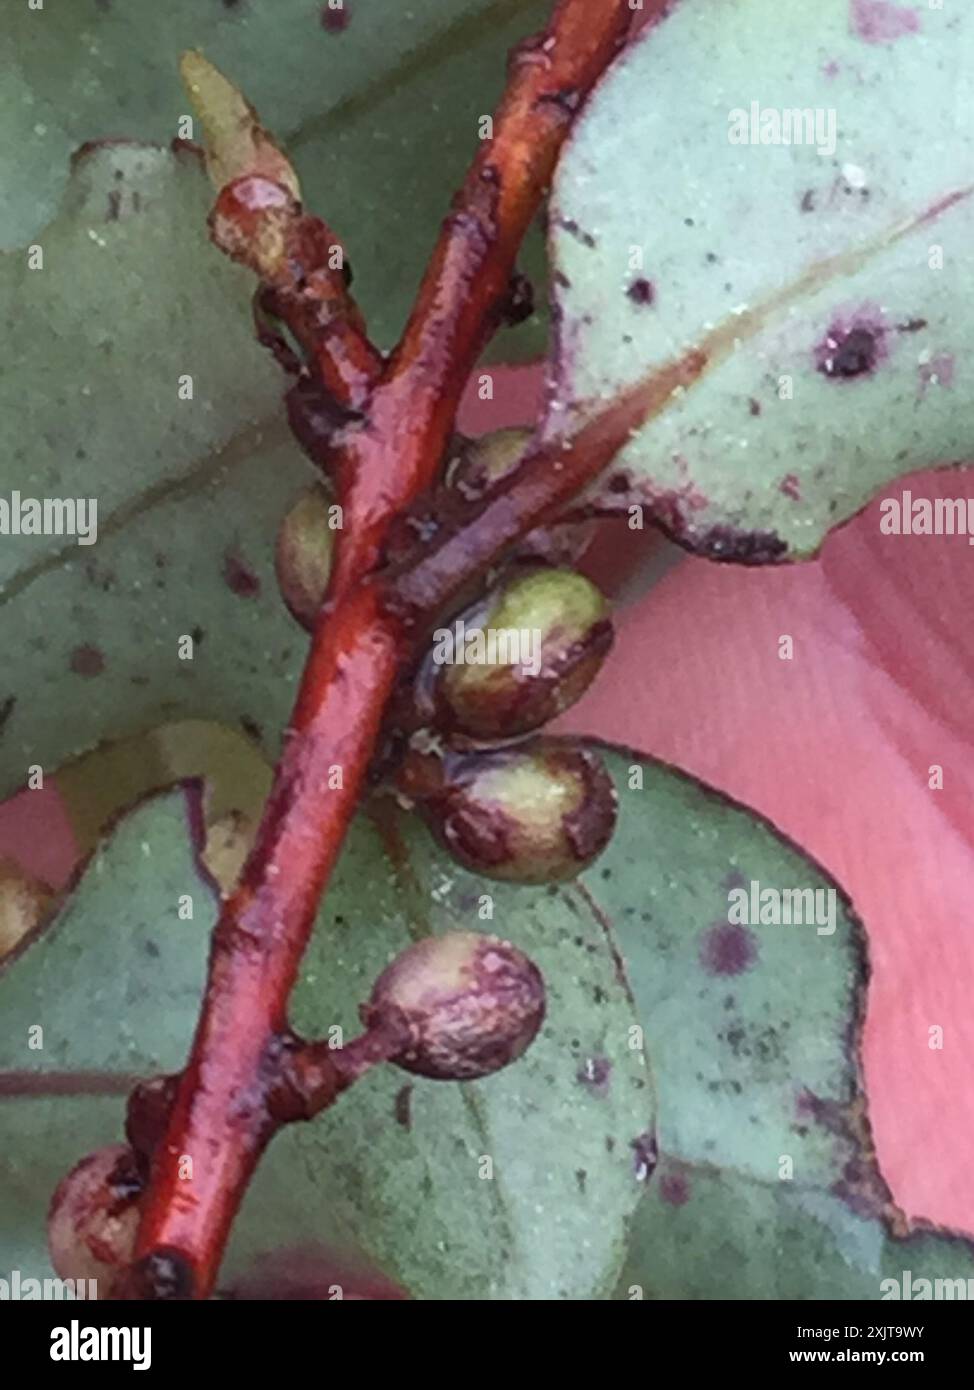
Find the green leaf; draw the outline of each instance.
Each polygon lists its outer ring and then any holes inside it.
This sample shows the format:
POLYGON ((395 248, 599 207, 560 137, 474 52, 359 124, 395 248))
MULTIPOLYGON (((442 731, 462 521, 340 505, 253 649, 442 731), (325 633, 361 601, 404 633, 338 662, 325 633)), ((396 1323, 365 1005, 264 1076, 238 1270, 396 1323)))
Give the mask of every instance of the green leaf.
MULTIPOLYGON (((0 553, 0 626, 19 658, 1 684, 0 795, 14 789, 34 763, 49 769, 99 742, 184 717, 216 719, 254 731, 270 754, 276 750, 307 643, 280 603, 272 567, 275 522, 314 472, 290 438, 280 398, 287 381, 253 337, 250 310, 253 280, 209 245, 205 221, 214 196, 195 155, 123 143, 91 147, 78 157, 58 215, 45 230, 29 224, 44 263, 23 249, 0 255, 5 355, 0 373, 0 412, 9 425, 0 486, 2 499, 95 498, 98 544, 79 547, 69 535, 7 535, 0 553), (179 657, 178 639, 203 632, 191 660, 179 657), (24 637, 42 610, 45 632, 24 637)), ((64 160, 77 142, 92 135, 169 136, 188 103, 179 81, 178 52, 187 42, 203 40, 296 141, 305 193, 349 235, 363 297, 384 314, 388 342, 398 333, 412 290, 476 137, 476 113, 490 108, 504 48, 539 20, 542 6, 479 1, 447 23, 438 7, 418 3, 412 27, 391 24, 388 42, 376 42, 377 5, 363 6, 341 41, 359 34, 350 50, 315 26, 306 6, 247 6, 244 19, 214 6, 204 23, 198 5, 159 9, 140 2, 103 11, 87 4, 17 11, 11 47, 35 96, 7 113, 9 130, 42 116, 51 144, 42 160, 35 149, 14 181, 13 205, 48 210, 37 171, 64 160), (344 55, 331 99, 323 98, 316 44, 295 44, 298 31, 344 55), (264 50, 278 44, 293 57, 274 68, 264 50), (436 127, 437 160, 424 158, 436 127)))
POLYGON ((46 1209, 58 1180, 87 1152, 122 1138, 125 1095, 139 1077, 177 1070, 183 1064, 198 1005, 213 918, 213 896, 195 867, 183 795, 176 792, 152 802, 123 821, 110 841, 93 856, 77 889, 58 916, 25 953, 0 967, 0 1127, 11 1139, 0 1152, 0 1244, 5 1268, 20 1268, 25 1277, 51 1277, 46 1250, 46 1209), (179 897, 189 892, 194 898, 194 920, 179 920, 179 897))
MULTIPOLYGON (((506 49, 546 22, 547 0, 417 0, 348 0, 331 32, 321 22, 322 5, 309 0, 246 0, 231 6, 216 0, 171 0, 163 7, 154 0, 49 0, 43 11, 11 6, 5 17, 5 72, 0 87, 0 121, 7 135, 0 160, 5 197, 0 219, 0 247, 17 247, 35 239, 55 212, 68 179, 69 155, 85 141, 116 137, 169 144, 191 111, 177 72, 181 51, 199 48, 234 81, 296 162, 307 206, 327 219, 346 243, 356 275, 355 289, 379 344, 390 347, 398 336, 441 220, 476 146, 479 117, 492 110, 503 84, 506 49)), ((502 359, 535 356, 543 344, 543 323, 540 316, 497 340, 502 359)))
POLYGON ((825 536, 893 478, 929 464, 958 462, 971 455, 971 425, 959 387, 974 340, 967 288, 974 268, 974 15, 919 7, 850 7, 848 0, 821 0, 782 19, 777 0, 708 5, 685 0, 618 59, 586 108, 558 169, 549 221, 559 329, 547 430, 560 434, 691 348, 706 353, 707 369, 634 436, 590 496, 609 511, 641 503, 678 540, 703 556, 757 563, 813 555, 825 536), (802 143, 731 143, 730 135, 775 134, 772 121, 796 110, 820 115, 817 131, 802 129, 802 143), (867 9, 889 11, 894 40, 867 9), (749 126, 753 102, 769 124, 749 126))
MULTIPOLYGON (((549 1009, 542 1032, 522 1060, 497 1076, 472 1084, 432 1083, 387 1066, 365 1078, 333 1110, 278 1137, 262 1165, 237 1224, 223 1274, 224 1287, 234 1289, 277 1252, 323 1246, 349 1260, 365 1252, 414 1295, 423 1297, 574 1298, 608 1295, 625 1255, 627 1221, 643 1189, 633 1142, 652 1132, 654 1106, 641 1052, 630 1047, 633 1006, 602 923, 572 889, 553 893, 485 884, 447 865, 415 821, 397 827, 386 808, 381 831, 362 817, 350 837, 293 999, 293 1023, 316 1036, 338 1024, 348 1037, 358 1030, 356 1005, 368 997, 374 977, 413 937, 457 925, 494 930, 523 947, 545 972, 549 1009), (486 918, 485 891, 493 898, 493 918, 486 918)), ((6 1022, 0 1049, 0 1105, 19 1142, 0 1156, 0 1229, 10 1229, 21 1269, 43 1278, 44 1213, 55 1183, 87 1150, 119 1139, 123 1100, 85 1093, 125 1090, 135 1075, 178 1069, 194 1026, 213 904, 193 862, 179 794, 148 802, 125 820, 91 865, 60 917, 0 979, 0 1013, 6 1022), (178 899, 188 892, 194 898, 194 921, 177 920, 178 899), (43 1052, 28 1050, 29 1028, 39 1022, 45 1029, 43 1052), (67 1095, 50 1095, 54 1075, 67 1095)))
MULTIPOLYGON (((583 880, 592 903, 619 940, 642 1022, 658 1100, 659 1163, 636 1219, 632 1246, 618 1296, 665 1298, 881 1298, 881 1281, 911 1269, 915 1277, 974 1278, 974 1247, 960 1236, 909 1222, 896 1208, 875 1160, 859 1061, 867 975, 865 937, 848 901, 826 874, 755 815, 657 762, 615 752, 606 755, 622 799, 619 827, 607 853, 583 880), (761 921, 762 892, 802 891, 801 921, 761 921)), ((763 897, 766 919, 779 899, 763 897)))
POLYGON ((217 719, 266 734, 265 747, 274 748, 288 711, 307 640, 283 607, 272 571, 276 521, 313 473, 281 419, 279 370, 251 338, 249 278, 208 246, 204 224, 211 190, 195 156, 124 146, 99 148, 80 160, 63 214, 45 233, 43 270, 31 270, 23 252, 0 260, 5 335, 12 361, 0 377, 0 413, 11 424, 3 476, 4 499, 93 498, 97 505, 97 544, 87 545, 68 535, 6 535, 0 553, 0 628, 19 662, 7 670, 0 693, 7 714, 0 754, 0 781, 5 792, 24 780, 29 764, 50 768, 100 741, 185 716, 217 719), (180 656, 180 638, 194 637, 192 657, 180 656), (192 399, 180 399, 180 384, 192 379, 192 399))

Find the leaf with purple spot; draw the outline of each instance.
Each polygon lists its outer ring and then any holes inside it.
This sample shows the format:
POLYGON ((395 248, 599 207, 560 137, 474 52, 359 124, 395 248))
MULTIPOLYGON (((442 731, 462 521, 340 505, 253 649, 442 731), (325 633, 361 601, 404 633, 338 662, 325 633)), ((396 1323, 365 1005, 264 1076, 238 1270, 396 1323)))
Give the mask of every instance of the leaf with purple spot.
POLYGON ((964 8, 890 4, 883 0, 823 0, 782 17, 779 0, 744 0, 724 6, 685 0, 620 56, 591 99, 558 167, 549 219, 557 331, 545 428, 550 437, 569 431, 689 352, 703 353, 706 365, 640 428, 587 495, 594 509, 615 513, 639 504, 682 544, 710 558, 763 564, 813 555, 831 528, 850 517, 890 480, 923 466, 963 462, 974 450, 963 383, 974 348, 974 322, 966 289, 974 276, 974 14, 964 8))

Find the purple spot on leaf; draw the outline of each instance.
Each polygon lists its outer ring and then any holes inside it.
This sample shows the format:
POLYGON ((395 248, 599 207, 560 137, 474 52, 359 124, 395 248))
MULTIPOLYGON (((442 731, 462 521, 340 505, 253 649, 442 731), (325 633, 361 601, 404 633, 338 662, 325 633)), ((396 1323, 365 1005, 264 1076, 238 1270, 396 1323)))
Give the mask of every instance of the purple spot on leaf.
POLYGON ((815 364, 818 371, 831 380, 846 381, 872 374, 877 366, 889 356, 886 340, 888 330, 882 311, 875 304, 867 303, 850 312, 842 312, 837 314, 822 340, 814 349, 815 364))
POLYGON ((660 1194, 663 1201, 674 1206, 682 1206, 689 1200, 690 1192, 689 1183, 684 1175, 679 1173, 667 1173, 660 1180, 660 1194))
POLYGON ((105 661, 102 653, 97 647, 87 644, 76 647, 71 653, 69 660, 70 670, 75 674, 88 678, 95 677, 102 673, 105 667, 105 661))
POLYGON ((635 304, 648 306, 653 304, 655 300, 655 290, 652 282, 645 278, 640 277, 632 282, 627 291, 627 295, 635 304))
POLYGON ((351 17, 347 7, 347 0, 338 0, 338 4, 325 1, 321 8, 320 17, 321 26, 329 33, 341 33, 345 31, 350 23, 351 17))
POLYGON ((722 923, 708 930, 703 939, 700 951, 701 964, 708 973, 714 975, 737 975, 748 969, 757 960, 758 950, 757 937, 747 928, 738 924, 722 923))
POLYGON ((889 44, 908 34, 918 33, 920 29, 920 15, 916 10, 895 4, 888 0, 851 0, 850 11, 850 22, 853 33, 867 42, 875 44, 889 44))
POLYGON ((255 598, 260 591, 260 581, 257 575, 235 554, 229 552, 224 556, 223 577, 228 586, 238 597, 247 598, 255 598))
POLYGON ((605 1057, 588 1057, 577 1073, 577 1081, 601 1097, 608 1093, 611 1064, 605 1057))

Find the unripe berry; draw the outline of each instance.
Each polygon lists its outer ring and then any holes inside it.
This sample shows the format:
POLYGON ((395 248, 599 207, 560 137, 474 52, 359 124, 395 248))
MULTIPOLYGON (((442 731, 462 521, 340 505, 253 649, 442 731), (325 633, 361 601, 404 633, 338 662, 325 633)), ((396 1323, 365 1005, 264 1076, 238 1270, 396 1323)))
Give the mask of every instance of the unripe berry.
POLYGON ((519 747, 444 757, 410 753, 398 774, 401 791, 413 799, 437 838, 457 860, 473 871, 497 880, 539 884, 569 880, 591 864, 607 845, 615 825, 617 806, 616 791, 600 757, 593 751, 562 740, 541 738, 519 747))
POLYGON ((447 485, 455 489, 467 500, 478 500, 495 484, 514 470, 523 456, 532 437, 532 430, 523 428, 504 428, 478 438, 462 440, 449 466, 446 479, 447 485))
POLYGON ((139 1203, 144 1187, 133 1150, 124 1145, 111 1145, 88 1155, 58 1185, 51 1202, 48 1221, 48 1242, 52 1263, 59 1276, 65 1279, 94 1279, 98 1281, 100 1298, 109 1296, 112 1283, 131 1259, 139 1220, 139 1203))
POLYGON ((327 492, 320 485, 314 484, 306 489, 283 518, 278 531, 275 554, 275 567, 281 593, 291 614, 307 629, 312 629, 325 592, 331 567, 333 538, 330 526, 330 505, 327 492))
MULTIPOLYGON (((455 440, 445 475, 446 487, 468 502, 479 501, 488 490, 508 477, 518 468, 533 437, 533 431, 525 428, 505 428, 474 439, 459 437, 455 440)), ((594 534, 594 522, 577 519, 566 522, 554 521, 531 531, 520 540, 514 552, 516 558, 533 560, 555 565, 573 565, 585 551, 594 534)))
POLYGON ((425 939, 408 948, 378 977, 368 1004, 361 1008, 362 1020, 369 1029, 409 1030, 410 1044, 391 1060, 409 1072, 434 1079, 468 1080, 493 1073, 519 1057, 533 1040, 545 1015, 545 989, 540 971, 522 952, 501 939, 473 932, 459 931, 425 939))
POLYGON ((472 626, 483 631, 484 654, 493 664, 470 661, 462 650, 450 653, 453 662, 442 667, 437 683, 437 722, 480 739, 510 738, 541 727, 579 699, 596 675, 613 641, 613 631, 606 600, 587 578, 570 570, 540 568, 509 578, 472 626))

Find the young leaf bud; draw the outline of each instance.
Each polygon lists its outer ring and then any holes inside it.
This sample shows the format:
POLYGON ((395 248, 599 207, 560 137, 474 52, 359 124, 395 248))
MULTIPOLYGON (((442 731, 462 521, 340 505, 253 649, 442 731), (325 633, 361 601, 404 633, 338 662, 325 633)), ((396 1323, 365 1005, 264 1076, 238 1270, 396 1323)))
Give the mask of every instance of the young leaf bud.
POLYGON ((290 612, 302 626, 310 630, 313 626, 326 589, 331 566, 333 536, 329 525, 330 507, 327 491, 319 485, 313 484, 305 490, 284 517, 278 531, 275 555, 275 567, 280 590, 290 612))
POLYGON ((508 942, 474 932, 457 931, 425 939, 406 949, 378 978, 369 1001, 360 1011, 368 1029, 390 1028, 409 1031, 409 1045, 391 1060, 407 1071, 433 1079, 464 1080, 485 1076, 506 1066, 524 1052, 537 1033, 546 1011, 543 978, 534 963, 508 942))
POLYGON ((94 1279, 98 1281, 100 1297, 108 1297, 115 1278, 131 1259, 139 1220, 139 1203, 144 1187, 133 1151, 124 1145, 111 1145, 88 1155, 60 1182, 51 1201, 48 1220, 48 1242, 52 1263, 59 1276, 65 1279, 94 1279))
POLYGON ((437 684, 438 723, 480 739, 510 738, 534 730, 572 705, 592 683, 612 643, 613 631, 606 600, 588 578, 568 570, 540 568, 509 579, 473 626, 464 623, 465 643, 452 641, 437 684))
POLYGON ((440 757, 411 753, 404 762, 399 778, 400 789, 414 800, 436 837, 457 860, 477 873, 499 880, 537 884, 569 880, 591 864, 607 845, 615 825, 617 804, 615 789, 600 757, 593 751, 562 740, 542 738, 514 748, 440 757))

